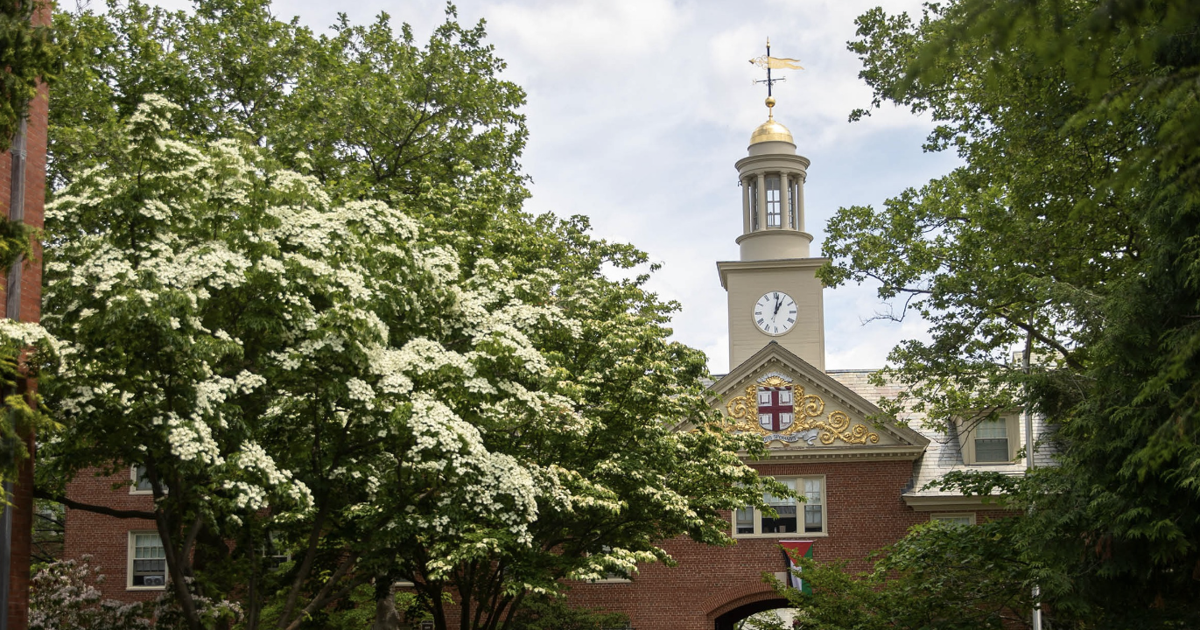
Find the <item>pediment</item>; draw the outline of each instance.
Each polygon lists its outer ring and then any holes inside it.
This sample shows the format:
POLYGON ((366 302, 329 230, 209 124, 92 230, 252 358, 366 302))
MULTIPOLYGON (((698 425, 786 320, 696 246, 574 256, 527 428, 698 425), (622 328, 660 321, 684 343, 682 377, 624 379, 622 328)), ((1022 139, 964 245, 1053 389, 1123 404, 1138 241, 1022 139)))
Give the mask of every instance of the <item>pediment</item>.
POLYGON ((725 417, 727 430, 761 436, 773 458, 802 459, 814 458, 883 457, 909 459, 919 457, 929 443, 927 438, 908 428, 891 421, 880 420, 880 409, 860 395, 776 343, 770 343, 710 387, 710 403, 725 417))

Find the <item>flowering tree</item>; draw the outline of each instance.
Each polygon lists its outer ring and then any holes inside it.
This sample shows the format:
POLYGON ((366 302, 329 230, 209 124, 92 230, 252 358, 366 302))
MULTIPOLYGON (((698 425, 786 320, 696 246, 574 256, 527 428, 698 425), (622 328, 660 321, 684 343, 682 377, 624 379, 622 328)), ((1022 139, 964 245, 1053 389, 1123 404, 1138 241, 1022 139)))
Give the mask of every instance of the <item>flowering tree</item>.
POLYGON ((605 571, 630 572, 638 561, 669 560, 656 541, 683 533, 710 544, 728 541, 722 510, 761 502, 762 481, 736 457, 749 444, 711 426, 703 395, 703 355, 667 340, 666 317, 675 306, 659 302, 636 281, 607 281, 599 271, 606 261, 637 262, 644 254, 588 238, 578 222, 536 222, 516 212, 497 216, 541 237, 530 246, 571 250, 570 267, 524 271, 523 261, 464 254, 428 239, 411 214, 464 212, 444 187, 428 187, 409 209, 366 201, 335 203, 313 177, 280 167, 267 151, 226 139, 196 145, 178 139, 167 122, 177 106, 151 95, 112 144, 109 163, 80 173, 48 209, 46 325, 65 342, 62 370, 46 390, 67 428, 47 451, 59 483, 87 467, 144 466, 154 495, 154 512, 109 514, 153 518, 166 551, 170 587, 189 626, 200 629, 199 598, 242 598, 246 627, 296 628, 369 580, 386 595, 394 578, 407 577, 442 628, 446 624, 442 593, 457 590, 469 627, 501 627, 527 592, 556 592, 559 578, 595 578, 605 571), (266 560, 271 548, 292 553, 282 568, 266 560))
POLYGON ((36 571, 31 580, 29 630, 58 630, 63 629, 98 630, 148 630, 154 626, 150 621, 150 602, 142 602, 130 604, 103 599, 99 586, 104 578, 90 556, 54 562, 36 571))

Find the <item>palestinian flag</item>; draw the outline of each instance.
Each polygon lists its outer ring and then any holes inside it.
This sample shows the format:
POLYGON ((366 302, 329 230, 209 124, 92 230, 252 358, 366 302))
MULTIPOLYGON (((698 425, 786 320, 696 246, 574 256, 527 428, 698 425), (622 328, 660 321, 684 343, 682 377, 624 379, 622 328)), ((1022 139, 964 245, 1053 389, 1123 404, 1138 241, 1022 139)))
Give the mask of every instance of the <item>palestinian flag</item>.
POLYGON ((785 540, 779 543, 783 550, 785 555, 788 573, 787 585, 800 591, 805 594, 812 594, 811 588, 794 573, 801 570, 796 561, 797 558, 813 558, 813 541, 785 540))

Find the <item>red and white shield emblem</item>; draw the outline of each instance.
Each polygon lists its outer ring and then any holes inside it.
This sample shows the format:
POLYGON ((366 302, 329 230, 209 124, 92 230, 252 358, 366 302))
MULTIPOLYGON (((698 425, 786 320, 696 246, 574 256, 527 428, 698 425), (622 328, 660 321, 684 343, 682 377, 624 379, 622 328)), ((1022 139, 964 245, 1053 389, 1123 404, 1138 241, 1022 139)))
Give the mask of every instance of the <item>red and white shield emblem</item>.
POLYGON ((791 385, 780 387, 757 387, 757 409, 760 425, 766 431, 777 432, 785 430, 792 425, 794 418, 793 393, 791 385))

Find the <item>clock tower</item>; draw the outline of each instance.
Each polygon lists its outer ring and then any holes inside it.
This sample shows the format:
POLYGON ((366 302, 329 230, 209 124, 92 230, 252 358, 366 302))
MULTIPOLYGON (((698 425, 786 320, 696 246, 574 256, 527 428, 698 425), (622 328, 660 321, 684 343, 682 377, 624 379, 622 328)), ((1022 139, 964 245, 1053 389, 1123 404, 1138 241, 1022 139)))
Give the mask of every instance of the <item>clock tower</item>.
POLYGON ((731 371, 773 340, 819 370, 824 371, 824 353, 822 284, 814 273, 828 259, 810 257, 811 234, 805 231, 804 185, 810 160, 798 154, 790 131, 773 118, 774 98, 766 99, 769 119, 752 132, 747 156, 736 162, 742 194, 742 215, 743 233, 737 239, 740 249, 740 260, 717 263, 722 286, 727 290, 731 371))

